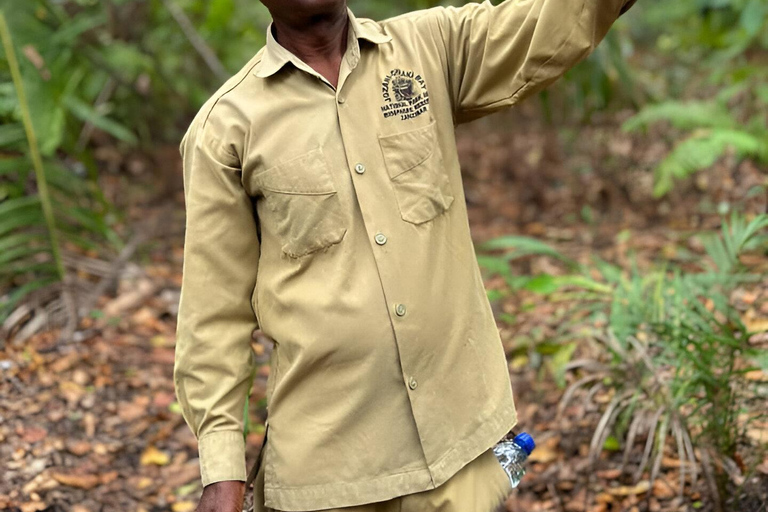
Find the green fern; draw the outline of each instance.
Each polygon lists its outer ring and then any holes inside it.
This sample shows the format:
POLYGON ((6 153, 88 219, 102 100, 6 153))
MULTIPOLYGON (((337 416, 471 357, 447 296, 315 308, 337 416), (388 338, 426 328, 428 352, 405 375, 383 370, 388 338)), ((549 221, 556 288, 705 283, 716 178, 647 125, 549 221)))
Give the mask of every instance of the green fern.
MULTIPOLYGON (((750 56, 761 55, 768 46, 765 28, 768 24, 768 8, 764 0, 681 0, 676 2, 651 3, 647 8, 647 19, 652 26, 669 30, 670 37, 661 40, 672 58, 682 54, 688 59, 681 63, 690 77, 690 57, 696 56, 700 61, 702 70, 706 70, 709 84, 716 86, 718 91, 712 98, 698 101, 667 101, 647 106, 623 124, 623 129, 628 132, 640 131, 660 122, 666 122, 674 129, 682 132, 670 153, 656 168, 654 193, 658 198, 668 193, 676 181, 711 166, 731 148, 739 158, 750 158, 768 164, 768 123, 764 114, 768 106, 768 89, 765 85, 768 69, 763 62, 750 56)), ((665 84, 684 91, 687 84, 675 82, 674 73, 667 72, 665 84)))
POLYGON ((558 259, 571 266, 577 266, 576 262, 566 257, 561 253, 547 244, 536 239, 524 236, 506 235, 488 241, 479 246, 482 251, 505 250, 504 257, 507 261, 531 255, 546 255, 558 259))
POLYGON ((666 194, 672 189, 675 179, 683 179, 698 171, 712 166, 730 147, 738 157, 751 157, 764 161, 768 161, 768 137, 760 136, 741 130, 716 128, 709 130, 698 130, 690 135, 676 146, 669 155, 664 158, 655 171, 655 177, 654 196, 660 197, 666 194))
POLYGON ((654 196, 659 197, 664 196, 673 188, 675 180, 683 179, 699 171, 710 167, 730 149, 734 151, 737 156, 753 158, 768 163, 768 130, 763 119, 755 117, 754 122, 745 126, 739 125, 727 109, 725 102, 734 95, 744 91, 745 87, 741 84, 724 90, 714 101, 704 102, 667 102, 646 107, 623 124, 623 130, 630 132, 644 129, 657 122, 666 121, 676 128, 684 130, 692 130, 661 162, 654 171, 654 196))
POLYGON ((718 102, 686 102, 671 101, 647 106, 623 124, 622 129, 629 132, 647 128, 651 125, 661 121, 667 121, 675 127, 681 129, 714 128, 730 128, 737 124, 724 105, 718 102))

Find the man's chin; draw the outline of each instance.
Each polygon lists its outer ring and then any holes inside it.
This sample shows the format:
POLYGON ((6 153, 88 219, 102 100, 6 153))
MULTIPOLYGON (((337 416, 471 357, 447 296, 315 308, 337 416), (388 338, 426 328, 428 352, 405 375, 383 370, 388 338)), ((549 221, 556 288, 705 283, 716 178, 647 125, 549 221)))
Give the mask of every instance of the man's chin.
POLYGON ((346 2, 337 0, 299 0, 295 2, 296 6, 296 11, 306 16, 329 16, 338 14, 341 11, 346 9, 346 2))

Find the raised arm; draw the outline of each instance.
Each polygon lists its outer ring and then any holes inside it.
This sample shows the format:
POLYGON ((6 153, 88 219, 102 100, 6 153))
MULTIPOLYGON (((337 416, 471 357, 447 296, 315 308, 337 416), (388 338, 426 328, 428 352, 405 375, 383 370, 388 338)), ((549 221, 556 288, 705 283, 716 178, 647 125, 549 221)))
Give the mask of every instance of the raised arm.
POLYGON ((456 123, 464 122, 512 105, 548 86, 591 52, 605 36, 613 22, 633 4, 636 0, 507 0, 496 6, 487 1, 482 3, 470 3, 458 8, 450 7, 433 10, 445 53, 446 70, 454 101, 456 123))
POLYGON ((183 159, 186 223, 182 283, 176 337, 176 352, 174 382, 184 418, 198 439, 202 482, 204 486, 218 482, 246 480, 243 414, 253 374, 254 364, 250 341, 257 322, 251 300, 257 277, 260 248, 251 200, 241 185, 239 159, 225 139, 232 139, 231 126, 212 115, 207 118, 198 116, 187 132, 180 146, 183 159))

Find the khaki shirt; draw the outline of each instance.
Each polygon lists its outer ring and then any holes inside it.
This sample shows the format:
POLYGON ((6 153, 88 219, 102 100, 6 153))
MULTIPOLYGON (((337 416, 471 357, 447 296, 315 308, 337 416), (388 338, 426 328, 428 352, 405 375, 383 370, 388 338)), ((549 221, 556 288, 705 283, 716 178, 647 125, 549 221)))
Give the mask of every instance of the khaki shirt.
POLYGON ((511 106, 553 82, 597 46, 628 0, 517 0, 420 11, 380 22, 350 17, 349 38, 337 88, 276 42, 269 29, 267 44, 202 107, 182 141, 187 217, 182 286, 177 333, 175 384, 184 416, 198 438, 203 485, 225 480, 245 480, 243 413, 254 370, 250 338, 257 326, 275 342, 267 388, 268 436, 264 450, 266 507, 295 511, 359 505, 435 488, 509 432, 518 423, 505 355, 481 277, 470 233, 454 134, 455 125, 511 106))

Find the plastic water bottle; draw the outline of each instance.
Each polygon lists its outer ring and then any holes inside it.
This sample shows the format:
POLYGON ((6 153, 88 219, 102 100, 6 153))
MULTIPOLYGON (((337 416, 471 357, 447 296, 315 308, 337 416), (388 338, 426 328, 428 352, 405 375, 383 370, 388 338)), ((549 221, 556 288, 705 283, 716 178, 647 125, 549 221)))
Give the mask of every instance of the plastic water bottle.
POLYGON ((513 488, 518 486, 525 473, 524 463, 535 447, 534 439, 527 433, 524 432, 519 434, 511 441, 503 441, 495 445, 493 449, 494 453, 507 474, 513 488))

